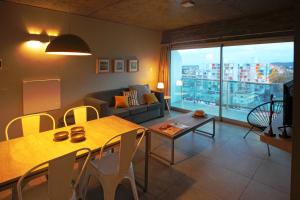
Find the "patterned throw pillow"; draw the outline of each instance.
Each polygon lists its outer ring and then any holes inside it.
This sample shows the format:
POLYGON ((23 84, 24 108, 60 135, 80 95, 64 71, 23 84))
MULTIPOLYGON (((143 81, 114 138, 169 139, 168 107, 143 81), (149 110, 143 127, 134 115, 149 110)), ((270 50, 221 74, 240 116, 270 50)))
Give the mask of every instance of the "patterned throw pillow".
POLYGON ((129 90, 131 91, 132 90, 136 90, 137 92, 138 100, 139 104, 144 105, 142 104, 146 104, 146 103, 144 99, 144 94, 146 94, 151 93, 151 92, 148 85, 131 85, 133 86, 129 86, 129 90))
POLYGON ((137 90, 131 90, 129 91, 123 91, 123 95, 125 96, 129 96, 128 97, 129 106, 138 106, 139 104, 137 94, 137 90))

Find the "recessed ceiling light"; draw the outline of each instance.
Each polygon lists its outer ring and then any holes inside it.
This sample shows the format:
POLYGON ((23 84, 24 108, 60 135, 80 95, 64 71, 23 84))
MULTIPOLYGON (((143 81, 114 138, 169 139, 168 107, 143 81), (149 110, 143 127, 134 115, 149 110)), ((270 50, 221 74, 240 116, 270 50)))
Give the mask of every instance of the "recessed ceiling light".
POLYGON ((192 0, 182 0, 181 5, 181 6, 186 8, 193 7, 195 6, 195 2, 192 0))

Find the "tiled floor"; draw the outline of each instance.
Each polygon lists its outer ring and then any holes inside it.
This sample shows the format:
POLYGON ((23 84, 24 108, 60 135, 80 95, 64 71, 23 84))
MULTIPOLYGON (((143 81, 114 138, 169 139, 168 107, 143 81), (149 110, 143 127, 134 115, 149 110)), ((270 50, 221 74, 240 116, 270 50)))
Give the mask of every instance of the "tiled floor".
MULTIPOLYGON (((271 147, 271 157, 267 157, 267 149, 266 145, 260 142, 258 137, 254 134, 250 134, 245 141, 243 137, 247 129, 234 125, 218 122, 216 128, 216 135, 214 140, 204 136, 190 133, 175 141, 175 159, 177 163, 173 167, 169 167, 152 158, 150 164, 150 173, 149 192, 146 194, 140 193, 142 199, 186 199, 190 200, 195 199, 199 200, 201 199, 208 200, 213 199, 236 200, 234 199, 250 200, 289 199, 290 178, 291 166, 291 155, 282 151, 271 147)), ((167 140, 156 135, 152 135, 152 149, 159 154, 166 156, 170 156, 170 145, 167 140)), ((140 151, 136 159, 136 167, 137 179, 141 180, 142 176, 142 154, 140 151)), ((144 123, 146 127, 163 119, 159 119, 150 122, 144 123)), ((179 115, 179 113, 172 112, 171 117, 179 115)), ((202 128, 210 130, 210 124, 202 128)))
MULTIPOLYGON (((214 140, 205 136, 189 133, 175 141, 175 159, 176 163, 172 168, 151 157, 149 168, 149 190, 146 194, 139 189, 140 199, 167 200, 171 199, 198 200, 233 200, 237 199, 246 200, 280 200, 289 199, 290 178, 291 164, 291 155, 275 148, 271 148, 271 157, 267 157, 267 147, 259 141, 258 137, 254 134, 250 134, 245 141, 243 137, 247 129, 234 125, 217 122, 216 129, 216 135, 214 140)), ((154 134, 152 136, 152 150, 164 156, 170 156, 170 145, 169 141, 154 134)), ((143 181, 144 157, 143 144, 135 156, 134 163, 136 178, 139 182, 143 181)), ((99 184, 94 180, 89 186, 87 199, 103 199, 102 193, 99 184)), ((117 199, 132 199, 131 189, 129 183, 125 181, 117 191, 117 199)), ((157 119, 143 124, 144 126, 148 126, 166 119, 181 114, 173 111, 172 113, 164 118, 157 119)), ((211 129, 210 125, 206 125, 203 129, 211 129)))

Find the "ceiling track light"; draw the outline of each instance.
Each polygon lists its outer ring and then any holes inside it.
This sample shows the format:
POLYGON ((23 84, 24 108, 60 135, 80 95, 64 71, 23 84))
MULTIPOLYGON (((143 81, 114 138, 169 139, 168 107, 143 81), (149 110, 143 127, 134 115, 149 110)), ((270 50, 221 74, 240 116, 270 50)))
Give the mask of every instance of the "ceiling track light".
POLYGON ((195 7, 193 6, 195 6, 195 2, 192 0, 182 0, 181 2, 181 6, 185 8, 195 7))

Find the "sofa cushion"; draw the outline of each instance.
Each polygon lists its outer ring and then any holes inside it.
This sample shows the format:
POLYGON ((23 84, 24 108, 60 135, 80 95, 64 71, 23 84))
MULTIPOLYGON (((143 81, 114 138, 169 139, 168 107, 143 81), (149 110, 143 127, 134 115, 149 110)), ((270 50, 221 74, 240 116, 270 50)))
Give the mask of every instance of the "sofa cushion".
POLYGON ((147 93, 149 94, 144 94, 144 99, 147 105, 148 104, 152 104, 159 103, 159 102, 157 98, 154 93, 147 93))
POLYGON ((137 93, 137 90, 131 90, 129 91, 123 91, 123 95, 125 96, 129 96, 128 97, 129 106, 137 106, 139 105, 137 93))
POLYGON ((151 104, 147 105, 147 107, 148 111, 153 110, 160 109, 161 108, 161 104, 159 103, 154 103, 156 104, 151 104))
POLYGON ((109 111, 111 115, 115 115, 121 117, 125 117, 129 116, 129 109, 127 108, 119 108, 115 109, 114 107, 110 107, 109 110, 109 111))
POLYGON ((114 106, 115 104, 115 98, 113 97, 122 95, 122 91, 126 89, 115 89, 113 90, 109 90, 97 92, 90 94, 90 96, 101 100, 104 101, 108 102, 109 106, 114 106))
POLYGON ((137 92, 137 93, 139 104, 145 104, 144 95, 145 94, 151 93, 151 92, 148 85, 131 85, 133 86, 129 86, 129 90, 136 90, 137 92))
POLYGON ((115 108, 127 108, 129 107, 128 96, 115 96, 115 108))
POLYGON ((148 111, 147 110, 147 106, 145 105, 140 105, 138 106, 134 106, 129 108, 129 111, 130 115, 134 115, 140 113, 148 111))

